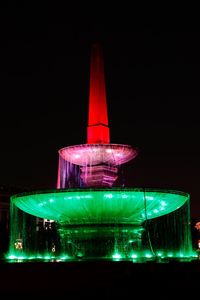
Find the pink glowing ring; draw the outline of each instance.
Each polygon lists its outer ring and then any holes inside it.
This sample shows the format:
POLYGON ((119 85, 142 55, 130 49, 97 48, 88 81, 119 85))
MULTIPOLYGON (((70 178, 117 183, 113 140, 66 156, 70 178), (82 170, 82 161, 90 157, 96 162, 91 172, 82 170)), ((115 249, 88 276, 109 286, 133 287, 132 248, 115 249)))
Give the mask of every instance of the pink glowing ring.
POLYGON ((63 159, 72 163, 76 165, 83 166, 90 165, 107 164, 115 166, 116 165, 120 165, 125 163, 135 158, 138 154, 138 150, 129 145, 117 144, 81 144, 79 145, 71 146, 63 148, 59 150, 59 154, 63 159))

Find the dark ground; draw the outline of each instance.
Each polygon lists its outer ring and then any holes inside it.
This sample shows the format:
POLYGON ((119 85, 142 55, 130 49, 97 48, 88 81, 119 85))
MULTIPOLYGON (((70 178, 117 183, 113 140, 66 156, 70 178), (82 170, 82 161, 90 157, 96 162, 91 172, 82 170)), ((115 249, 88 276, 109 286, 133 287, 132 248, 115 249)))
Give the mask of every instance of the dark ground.
POLYGON ((176 298, 177 294, 186 296, 191 299, 192 295, 196 297, 199 291, 200 261, 197 260, 189 262, 182 262, 172 261, 168 263, 157 263, 153 262, 143 263, 100 261, 61 263, 1 263, 0 270, 0 275, 1 279, 0 286, 0 293, 6 296, 18 295, 23 298, 29 295, 34 296, 38 298, 46 296, 58 299, 61 295, 68 299, 74 299, 78 296, 82 298, 88 297, 105 299, 119 298, 123 299, 127 298, 131 299, 136 297, 142 299, 147 297, 152 299, 171 299, 176 298))

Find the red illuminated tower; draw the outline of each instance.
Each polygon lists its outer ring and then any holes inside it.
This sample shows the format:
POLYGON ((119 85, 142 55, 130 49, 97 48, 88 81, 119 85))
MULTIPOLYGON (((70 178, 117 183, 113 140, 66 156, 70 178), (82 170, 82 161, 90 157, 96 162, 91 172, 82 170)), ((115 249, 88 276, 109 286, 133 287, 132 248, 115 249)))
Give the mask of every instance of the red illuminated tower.
POLYGON ((87 143, 89 144, 106 143, 110 143, 110 134, 108 124, 108 119, 106 97, 106 92, 104 74, 103 56, 101 46, 95 43, 92 48, 91 58, 90 73, 90 82, 89 105, 88 123, 87 136, 87 143))
MULTIPOLYGON (((88 116, 87 139, 87 144, 76 145, 63 148, 59 150, 60 164, 67 161, 72 164, 80 166, 80 176, 86 187, 111 187, 118 177, 118 167, 136 157, 138 150, 129 145, 119 144, 110 144, 110 133, 108 124, 108 120, 105 83, 103 57, 102 50, 99 44, 94 44, 92 47, 90 71, 89 111, 88 116)), ((66 174, 67 170, 62 166, 59 166, 58 179, 58 188, 66 188, 65 184, 60 184, 60 181, 65 182, 66 174)))

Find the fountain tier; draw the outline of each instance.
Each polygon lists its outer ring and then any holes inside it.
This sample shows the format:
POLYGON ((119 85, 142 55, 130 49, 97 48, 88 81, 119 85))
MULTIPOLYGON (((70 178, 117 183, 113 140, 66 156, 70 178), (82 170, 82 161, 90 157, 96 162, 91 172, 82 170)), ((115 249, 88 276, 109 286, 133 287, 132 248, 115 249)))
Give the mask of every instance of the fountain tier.
POLYGON ((134 224, 141 225, 145 220, 159 217, 169 213, 181 207, 189 198, 188 194, 181 192, 173 191, 149 190, 125 188, 121 189, 113 188, 111 189, 85 189, 61 190, 63 189, 48 191, 49 192, 42 191, 16 195, 12 197, 12 203, 22 210, 30 214, 38 217, 55 221, 64 224, 74 225, 79 224, 95 224, 100 222, 102 224, 134 224))

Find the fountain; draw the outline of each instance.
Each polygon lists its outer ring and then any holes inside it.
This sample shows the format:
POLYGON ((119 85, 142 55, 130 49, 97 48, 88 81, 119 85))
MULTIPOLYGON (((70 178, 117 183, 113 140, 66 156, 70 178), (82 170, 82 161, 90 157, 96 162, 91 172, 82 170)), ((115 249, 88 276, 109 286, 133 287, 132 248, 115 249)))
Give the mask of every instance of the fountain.
POLYGON ((53 190, 28 192, 11 196, 11 213, 10 246, 7 258, 16 261, 33 260, 60 261, 73 260, 119 260, 144 261, 157 259, 184 258, 189 259, 192 255, 190 227, 190 199, 189 194, 179 191, 142 188, 125 187, 120 179, 121 173, 121 168, 138 155, 138 149, 128 145, 110 143, 110 135, 108 119, 102 48, 96 43, 92 47, 90 78, 89 111, 87 134, 87 143, 63 148, 58 151, 59 157, 58 167, 57 188, 53 190))

